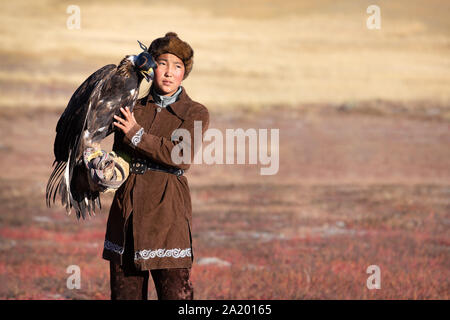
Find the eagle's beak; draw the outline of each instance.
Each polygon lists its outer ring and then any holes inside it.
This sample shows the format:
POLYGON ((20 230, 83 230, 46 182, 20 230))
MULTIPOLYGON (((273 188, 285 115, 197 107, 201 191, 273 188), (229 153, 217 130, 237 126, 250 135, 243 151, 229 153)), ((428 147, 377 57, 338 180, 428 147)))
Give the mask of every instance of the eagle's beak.
POLYGON ((147 70, 141 70, 141 73, 147 81, 148 82, 150 82, 150 80, 153 80, 154 72, 153 73, 153 68, 151 68, 147 70))

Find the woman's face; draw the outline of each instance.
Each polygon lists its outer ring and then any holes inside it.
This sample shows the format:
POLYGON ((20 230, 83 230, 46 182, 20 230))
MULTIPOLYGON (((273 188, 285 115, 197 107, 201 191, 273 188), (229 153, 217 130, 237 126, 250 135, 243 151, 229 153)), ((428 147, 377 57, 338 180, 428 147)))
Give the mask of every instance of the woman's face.
POLYGON ((175 93, 180 85, 183 79, 185 71, 185 67, 181 59, 174 55, 169 53, 159 55, 156 60, 157 66, 154 77, 153 81, 159 94, 166 96, 169 96, 175 93))

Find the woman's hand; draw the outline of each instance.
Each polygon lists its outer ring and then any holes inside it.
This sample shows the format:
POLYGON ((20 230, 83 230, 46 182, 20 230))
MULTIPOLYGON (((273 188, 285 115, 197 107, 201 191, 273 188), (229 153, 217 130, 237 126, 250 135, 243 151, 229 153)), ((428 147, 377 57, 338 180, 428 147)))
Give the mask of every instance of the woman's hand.
POLYGON ((120 110, 124 116, 126 118, 124 119, 118 116, 114 115, 114 118, 119 122, 114 122, 114 125, 121 129, 126 135, 136 123, 137 123, 133 113, 130 111, 128 107, 124 107, 126 108, 120 108, 120 110))

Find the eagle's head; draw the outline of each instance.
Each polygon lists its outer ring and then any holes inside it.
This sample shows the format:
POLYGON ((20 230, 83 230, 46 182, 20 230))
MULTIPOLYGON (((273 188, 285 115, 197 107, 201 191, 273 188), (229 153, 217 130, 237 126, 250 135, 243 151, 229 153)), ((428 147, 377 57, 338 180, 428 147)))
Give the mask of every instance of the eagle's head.
POLYGON ((154 71, 157 67, 157 65, 150 53, 147 51, 147 47, 144 45, 139 41, 138 42, 140 46, 144 51, 139 54, 140 55, 134 56, 130 56, 130 60, 131 60, 134 66, 148 82, 153 79, 154 75, 154 71))
POLYGON ((152 56, 148 52, 144 51, 137 56, 135 58, 134 65, 145 78, 148 82, 154 77, 154 71, 157 67, 157 65, 152 56))

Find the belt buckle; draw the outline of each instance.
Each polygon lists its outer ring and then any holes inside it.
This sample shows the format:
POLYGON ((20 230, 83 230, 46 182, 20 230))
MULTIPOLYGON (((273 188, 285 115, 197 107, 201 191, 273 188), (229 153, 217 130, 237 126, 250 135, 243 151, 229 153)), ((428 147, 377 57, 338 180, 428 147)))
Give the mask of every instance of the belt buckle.
POLYGON ((131 162, 130 172, 132 173, 139 174, 143 174, 146 172, 147 168, 147 164, 143 161, 140 159, 133 159, 132 164, 131 162))

